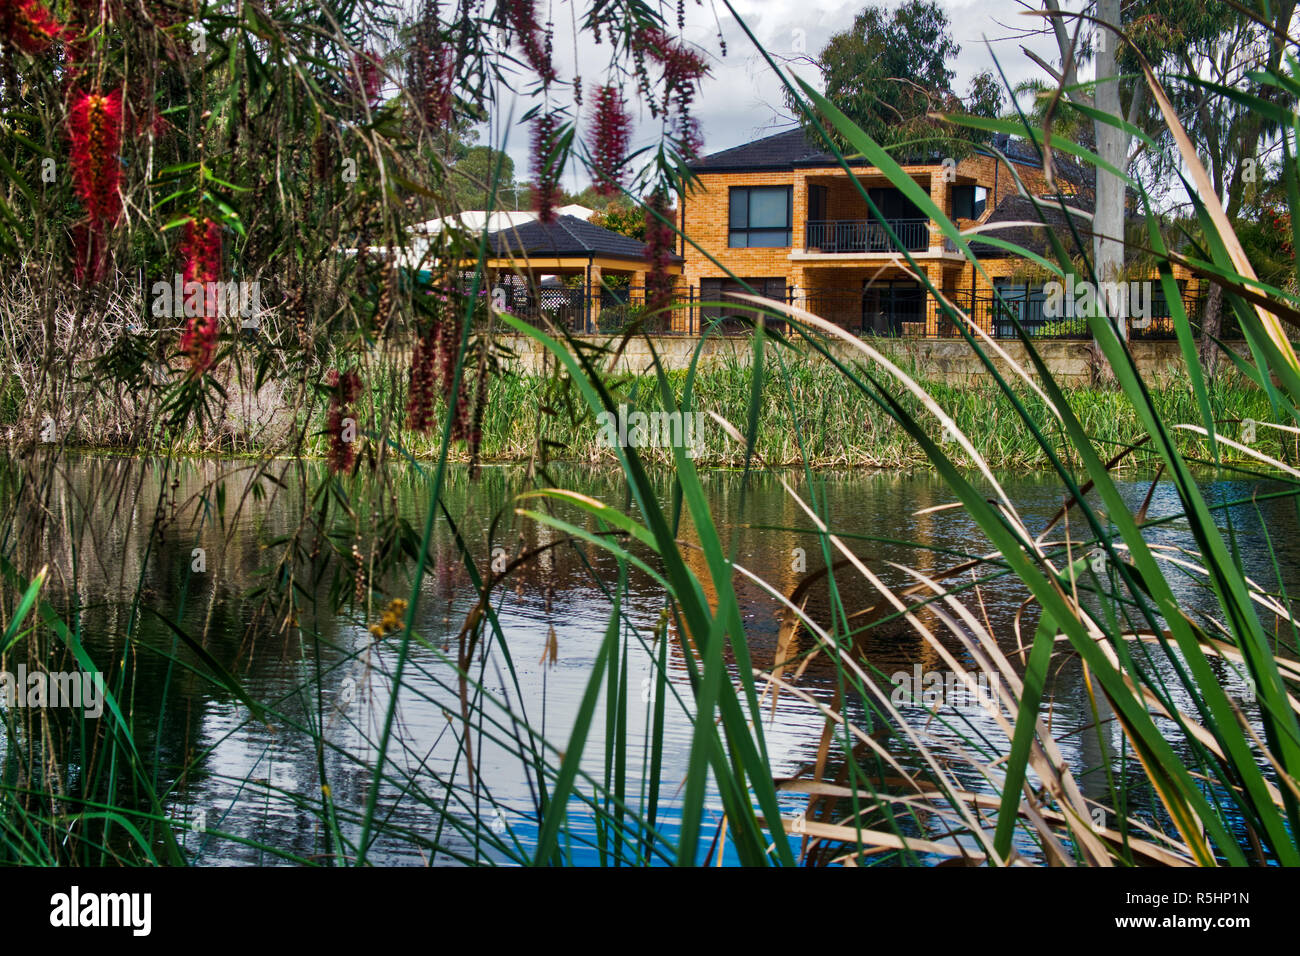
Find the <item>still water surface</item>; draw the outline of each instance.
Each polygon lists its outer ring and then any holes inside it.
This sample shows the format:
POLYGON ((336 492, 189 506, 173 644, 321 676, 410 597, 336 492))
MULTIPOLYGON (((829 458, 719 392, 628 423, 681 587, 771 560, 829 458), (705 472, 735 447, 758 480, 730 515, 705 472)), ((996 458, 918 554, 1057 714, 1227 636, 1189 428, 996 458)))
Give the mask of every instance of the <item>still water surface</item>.
MULTIPOLYGON (((347 816, 365 806, 397 655, 398 637, 375 641, 370 631, 386 599, 365 610, 326 613, 330 575, 314 584, 300 568, 298 585, 323 601, 314 613, 304 601, 296 629, 267 613, 264 592, 322 474, 312 465, 276 463, 272 482, 241 463, 198 460, 172 465, 92 456, 70 461, 53 496, 53 520, 41 545, 56 570, 53 587, 70 580, 75 559, 82 634, 91 655, 134 703, 139 749, 157 758, 173 817, 202 824, 182 833, 186 848, 200 864, 274 863, 280 856, 319 860, 327 846, 319 815, 309 808, 326 782, 347 834, 359 832, 347 816), (261 723, 232 694, 168 659, 203 665, 177 642, 161 616, 171 619, 279 715, 261 723), (304 727, 320 708, 331 747, 319 755, 304 727), (167 522, 160 533, 149 533, 160 501, 167 522), (136 589, 156 613, 132 609, 136 589), (123 656, 130 630, 140 652, 123 656)), ((446 810, 457 819, 484 818, 525 857, 535 834, 535 788, 508 732, 476 752, 479 794, 469 803, 453 668, 461 628, 477 597, 445 523, 440 521, 414 628, 425 642, 410 644, 390 750, 398 779, 417 781, 419 795, 381 787, 377 814, 393 830, 380 834, 370 860, 388 864, 450 863, 469 858, 505 860, 507 855, 468 841, 440 815, 450 780, 458 784, 446 810), (437 840, 446 851, 432 855, 397 831, 437 840)), ((481 645, 470 668, 484 686, 560 749, 564 748, 608 622, 617 563, 605 553, 563 545, 544 551, 513 574, 494 602, 506 647, 481 645)), ((891 587, 913 583, 892 561, 931 574, 989 549, 983 534, 961 509, 917 514, 955 499, 940 480, 927 472, 819 475, 823 517, 891 587)), ((711 511, 735 562, 787 594, 825 559, 807 518, 775 478, 709 471, 702 476, 711 511)), ((553 542, 557 534, 514 515, 515 495, 532 486, 521 467, 486 468, 475 482, 457 468, 449 474, 448 508, 484 575, 491 557, 553 542)), ((1300 583, 1300 529, 1292 503, 1261 501, 1219 512, 1256 581, 1276 583, 1275 560, 1288 592, 1300 583)), ((1068 659, 1054 674, 1047 709, 1073 767, 1096 768, 1120 746, 1118 731, 1067 734, 1091 722, 1091 709, 1078 668, 1068 659)), ((690 688, 678 648, 671 647, 660 826, 671 837, 691 743, 690 688)), ((776 775, 794 775, 815 760, 822 721, 814 703, 784 693, 762 727, 776 775)), ((641 748, 649 727, 653 659, 629 630, 626 645, 629 706, 628 794, 638 804, 646 776, 641 748)), ((946 667, 930 647, 904 627, 886 627, 866 640, 865 655, 882 675, 946 667)), ((778 602, 742 575, 737 586, 754 666, 770 667, 779 636, 778 602)), ((967 603, 1011 651, 1025 591, 1000 577, 966 594, 967 603)), ((954 731, 914 707, 906 711, 940 748, 980 738, 1005 748, 1005 737, 978 707, 959 707, 954 731)), ((1031 531, 1041 527, 1062 502, 1058 486, 1044 478, 1007 476, 1004 485, 1031 531)), ((635 513, 618 472, 569 468, 556 475, 565 486, 635 513)), ((628 578, 627 619, 648 640, 660 615, 662 595, 651 578, 633 569, 628 578)), ((417 533, 423 526, 428 485, 414 467, 404 465, 387 492, 417 533)), ((1246 499, 1269 483, 1205 476, 1210 502, 1246 499)), ((816 701, 831 702, 836 674, 823 656, 797 682, 816 701)), ((868 607, 880 598, 848 570, 836 576, 848 610, 868 607)), ((598 715, 587 749, 587 772, 603 776, 606 724, 598 715)), ((579 842, 595 830, 575 802, 573 860, 594 863, 599 855, 579 842)), ((1173 488, 1161 482, 1149 506, 1151 518, 1179 513, 1173 488)), ((1192 606, 1211 607, 1208 596, 1190 578, 1170 575, 1177 593, 1192 606)), ((1150 533, 1152 542, 1194 547, 1180 519, 1150 533)), ((1149 491, 1151 481, 1132 478, 1120 486, 1135 508, 1149 491)), ((812 589, 808 612, 828 624, 826 587, 812 589)), ((1102 772, 1081 775, 1086 795, 1106 798, 1102 772)), ((706 849, 722 817, 716 799, 706 821, 706 849)), ((975 790, 989 785, 960 768, 956 776, 975 790)), ((389 596, 407 593, 406 578, 389 579, 389 596)), ((849 716, 864 721, 862 701, 849 699, 849 716)), ((1240 693, 1240 680, 1225 666, 1221 679, 1240 693)), ((1033 634, 1033 611, 1020 622, 1027 641, 1033 634)), ((787 477, 806 496, 801 475, 787 477)))

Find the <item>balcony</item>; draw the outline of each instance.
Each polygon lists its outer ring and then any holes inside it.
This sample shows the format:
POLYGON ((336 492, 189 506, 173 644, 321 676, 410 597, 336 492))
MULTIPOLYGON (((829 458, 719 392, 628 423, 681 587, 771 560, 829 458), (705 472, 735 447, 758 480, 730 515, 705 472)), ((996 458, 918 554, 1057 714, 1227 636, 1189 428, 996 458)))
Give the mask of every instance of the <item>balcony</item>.
POLYGON ((838 254, 885 254, 899 251, 922 252, 930 247, 930 222, 926 219, 909 218, 880 220, 810 220, 806 222, 805 251, 811 253, 838 254), (898 245, 892 241, 885 228, 886 223, 898 238, 898 245))

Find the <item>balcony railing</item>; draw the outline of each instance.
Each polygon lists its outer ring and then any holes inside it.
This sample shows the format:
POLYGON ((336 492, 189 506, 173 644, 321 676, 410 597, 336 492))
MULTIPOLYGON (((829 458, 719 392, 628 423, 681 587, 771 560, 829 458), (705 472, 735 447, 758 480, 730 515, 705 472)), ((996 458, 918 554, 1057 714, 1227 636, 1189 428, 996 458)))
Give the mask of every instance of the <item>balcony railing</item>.
POLYGON ((885 253, 903 250, 912 251, 923 251, 928 248, 930 239, 930 222, 925 219, 861 220, 809 220, 806 224, 805 251, 824 253, 885 253), (895 245, 884 228, 886 222, 899 239, 899 244, 895 245))

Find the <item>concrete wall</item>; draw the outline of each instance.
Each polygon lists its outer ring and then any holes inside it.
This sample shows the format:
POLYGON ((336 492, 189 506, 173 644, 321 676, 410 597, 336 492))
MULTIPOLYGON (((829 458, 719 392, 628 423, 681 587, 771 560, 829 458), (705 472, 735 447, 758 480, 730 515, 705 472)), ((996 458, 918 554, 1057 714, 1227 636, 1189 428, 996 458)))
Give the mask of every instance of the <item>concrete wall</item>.
MULTIPOLYGON (((961 385, 986 377, 988 373, 964 339, 908 339, 880 338, 866 341, 909 373, 915 370, 922 377, 961 385)), ((1092 345, 1087 340, 1041 340, 1035 346, 1055 378, 1063 383, 1086 384, 1093 380, 1089 355, 1092 345)), ((1164 381, 1179 374, 1185 367, 1177 341, 1135 341, 1129 345, 1148 384, 1164 381)), ((729 361, 748 365, 753 350, 750 337, 708 338, 700 356, 700 366, 729 361)), ((685 369, 700 342, 699 336, 660 336, 653 339, 655 351, 669 369, 685 369)), ((542 368, 544 350, 530 338, 503 335, 501 343, 517 355, 515 369, 533 374, 542 368)), ((645 338, 629 339, 617 364, 617 370, 636 373, 649 372, 653 364, 645 338)), ((997 344, 1025 369, 1031 367, 1020 342, 999 340, 997 344)), ((833 350, 842 359, 865 360, 867 356, 847 343, 836 343, 833 350)), ((619 340, 600 336, 581 336, 579 340, 594 344, 616 346, 619 340)), ((1244 343, 1228 343, 1236 352, 1245 353, 1244 343)), ((1010 367, 999 361, 1000 371, 1010 372, 1010 367)))

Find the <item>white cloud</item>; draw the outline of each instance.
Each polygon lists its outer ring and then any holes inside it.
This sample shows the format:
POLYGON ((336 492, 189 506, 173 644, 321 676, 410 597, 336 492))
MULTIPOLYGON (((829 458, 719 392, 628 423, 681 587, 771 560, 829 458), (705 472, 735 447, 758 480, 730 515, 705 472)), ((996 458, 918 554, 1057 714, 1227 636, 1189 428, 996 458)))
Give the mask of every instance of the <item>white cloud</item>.
MULTIPOLYGON (((688 3, 685 37, 709 55, 713 72, 702 83, 693 112, 702 125, 706 153, 728 148, 793 126, 793 117, 786 111, 781 80, 721 1, 707 0, 702 4, 688 3), (726 57, 720 55, 718 37, 720 27, 726 42, 726 57)), ((951 32, 962 49, 954 64, 956 89, 964 94, 972 75, 994 67, 995 55, 1012 85, 1030 77, 1046 78, 1021 50, 1022 43, 1049 62, 1056 60, 1055 44, 1047 35, 1030 35, 1043 21, 1020 13, 1025 8, 1012 0, 993 5, 984 0, 941 0, 949 16, 951 32)), ((814 56, 834 33, 849 28, 857 12, 867 4, 829 2, 825 0, 733 0, 732 7, 781 68, 793 68, 810 81, 816 79, 816 70, 800 57, 814 56)), ((597 46, 584 36, 575 56, 568 1, 555 3, 555 60, 562 77, 570 79, 579 63, 586 91, 601 83, 609 57, 609 45, 597 46)), ((510 132, 506 147, 515 162, 517 178, 524 180, 528 176, 529 146, 527 131, 519 127, 510 132)), ((634 149, 657 142, 659 127, 645 108, 638 108, 634 149)), ((506 92, 504 104, 518 117, 531 106, 506 92)), ((584 176, 573 170, 566 178, 566 186, 573 191, 587 184, 584 176)), ((667 4, 669 27, 675 29, 673 4, 667 4)), ((890 0, 891 9, 901 0, 890 0)))

